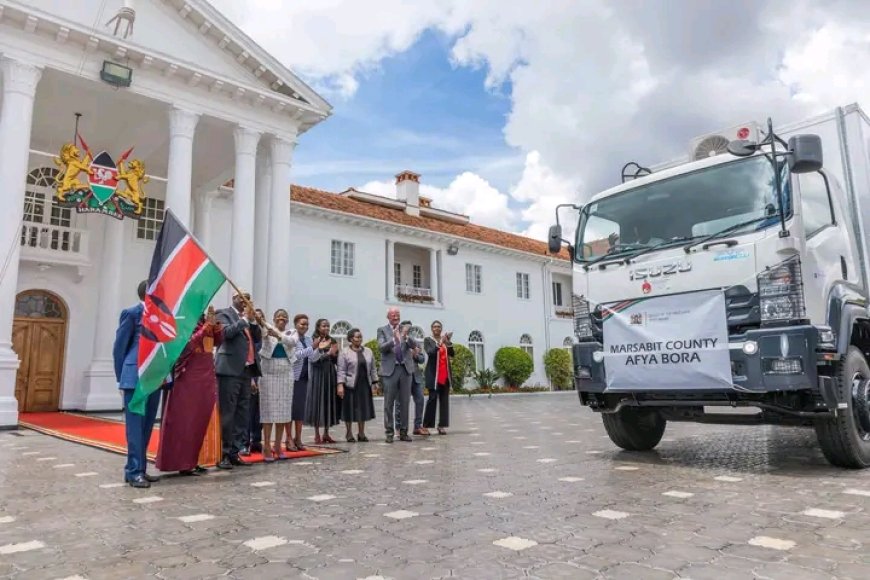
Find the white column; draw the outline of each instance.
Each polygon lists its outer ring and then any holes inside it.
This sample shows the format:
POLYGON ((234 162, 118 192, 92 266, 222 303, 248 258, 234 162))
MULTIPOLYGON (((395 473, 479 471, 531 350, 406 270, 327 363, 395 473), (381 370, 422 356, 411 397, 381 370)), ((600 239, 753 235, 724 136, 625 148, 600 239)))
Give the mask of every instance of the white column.
POLYGON ((85 393, 83 409, 88 411, 117 410, 121 408, 121 400, 115 375, 112 353, 116 329, 121 308, 135 304, 138 300, 137 289, 140 280, 122 279, 122 266, 124 259, 124 222, 111 218, 105 217, 100 261, 99 282, 92 361, 85 373, 85 393), (125 303, 119 302, 122 297, 125 303))
POLYGON ((14 391, 19 360, 12 348, 12 327, 17 290, 20 250, 20 236, 25 196, 25 186, 31 137, 34 97, 42 72, 41 67, 0 56, 0 71, 2 75, 2 109, 0 115, 0 180, 3 185, 0 194, 3 209, 0 213, 0 427, 11 427, 18 424, 18 406, 14 391))
POLYGON ((288 259, 291 254, 290 203, 291 173, 292 158, 296 141, 276 136, 270 140, 271 173, 271 192, 269 231, 269 244, 271 255, 275 257, 268 262, 268 304, 271 312, 279 308, 292 309, 290 293, 291 265, 288 259))
POLYGON ((272 190, 271 186, 272 178, 271 158, 268 148, 263 148, 257 156, 256 162, 255 213, 254 279, 253 294, 255 302, 263 308, 269 308, 267 315, 271 313, 272 308, 268 298, 269 291, 268 278, 270 242, 270 213, 272 190))
POLYGON ((238 125, 234 131, 235 149, 235 168, 233 198, 232 243, 230 263, 230 276, 234 283, 244 292, 252 292, 253 282, 255 222, 255 194, 256 154, 260 133, 238 125))
POLYGON ((211 216, 214 201, 217 196, 217 191, 203 191, 197 197, 195 208, 195 226, 194 235, 207 252, 211 252, 213 224, 211 216))
POLYGON ((201 115, 179 108, 172 108, 169 113, 170 121, 170 134, 168 168, 166 190, 166 205, 185 226, 190 226, 193 151, 193 143, 196 126, 201 115))
POLYGON ((386 295, 387 301, 392 303, 396 301, 395 288, 395 269, 394 242, 391 240, 387 240, 386 245, 386 270, 387 290, 386 295))
POLYGON ((438 275, 437 252, 434 248, 430 248, 429 252, 430 278, 430 290, 434 305, 440 303, 440 297, 438 294, 438 275))

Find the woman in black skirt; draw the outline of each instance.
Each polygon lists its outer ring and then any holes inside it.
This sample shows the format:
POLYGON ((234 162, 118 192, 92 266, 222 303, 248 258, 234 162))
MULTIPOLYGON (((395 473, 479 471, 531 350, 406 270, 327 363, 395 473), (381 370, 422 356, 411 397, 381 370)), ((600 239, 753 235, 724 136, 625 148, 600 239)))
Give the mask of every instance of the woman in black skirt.
POLYGON ((338 424, 338 410, 336 364, 338 353, 338 346, 335 340, 329 336, 330 322, 325 319, 318 319, 312 338, 312 345, 313 351, 309 359, 310 363, 309 384, 306 403, 304 424, 315 428, 315 444, 336 442, 329 436, 329 428, 338 424), (320 436, 320 427, 324 430, 323 437, 320 436))
POLYGON ((337 365, 338 397, 342 400, 341 409, 341 417, 346 425, 346 440, 351 443, 356 441, 367 442, 368 439, 365 434, 365 422, 375 418, 372 388, 378 384, 378 377, 374 356, 371 350, 363 345, 363 338, 359 329, 353 328, 347 335, 349 346, 342 350, 339 355, 337 365), (355 421, 358 425, 358 434, 355 440, 352 434, 352 425, 355 421))

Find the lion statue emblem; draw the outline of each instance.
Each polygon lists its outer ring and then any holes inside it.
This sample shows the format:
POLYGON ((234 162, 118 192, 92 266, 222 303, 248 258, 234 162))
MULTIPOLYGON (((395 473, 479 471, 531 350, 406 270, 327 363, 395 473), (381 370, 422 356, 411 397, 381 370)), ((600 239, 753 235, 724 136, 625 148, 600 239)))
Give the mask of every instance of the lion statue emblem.
POLYGON ((119 181, 124 181, 127 185, 127 189, 123 192, 118 192, 122 195, 136 207, 136 213, 139 214, 143 211, 143 199, 144 195, 141 187, 150 180, 145 173, 145 168, 143 162, 137 159, 132 159, 127 167, 122 160, 119 165, 117 177, 119 181))
POLYGON ((84 160, 80 159, 81 152, 73 143, 68 143, 62 146, 59 158, 54 158, 54 163, 63 169, 56 178, 57 190, 57 197, 60 202, 65 201, 65 197, 68 193, 89 188, 88 184, 78 179, 78 177, 82 172, 90 174, 90 156, 86 155, 84 160))

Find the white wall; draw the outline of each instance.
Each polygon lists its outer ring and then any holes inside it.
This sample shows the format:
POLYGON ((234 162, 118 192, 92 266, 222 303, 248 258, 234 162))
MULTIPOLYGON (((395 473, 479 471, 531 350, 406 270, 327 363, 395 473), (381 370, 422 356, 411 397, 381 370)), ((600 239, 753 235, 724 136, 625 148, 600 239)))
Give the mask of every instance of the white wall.
MULTIPOLYGON (((478 329, 484 336, 486 366, 492 367, 494 354, 501 346, 518 346, 521 334, 528 334, 533 338, 535 372, 529 383, 547 384, 543 363, 548 323, 552 346, 560 347, 565 337, 571 335, 571 321, 554 319, 551 314, 549 275, 544 279, 541 262, 463 247, 456 256, 448 256, 445 245, 435 244, 429 247, 442 251, 441 285, 443 306, 407 303, 389 303, 386 299, 386 233, 377 230, 294 214, 291 219, 293 239, 303 241, 287 253, 293 272, 291 294, 285 304, 291 314, 305 312, 313 321, 324 316, 332 323, 342 320, 361 328, 366 340, 374 337, 377 327, 386 324, 386 310, 394 305, 400 308, 403 319, 409 319, 428 333, 431 321, 441 320, 446 330, 454 332, 454 341, 465 345, 471 332, 478 329), (355 243, 355 273, 352 278, 330 274, 330 253, 332 239, 355 243), (466 292, 465 263, 482 265, 482 292, 477 294, 466 292), (527 301, 516 296, 516 272, 528 272, 530 280, 530 297, 527 301)), ((388 234, 395 243, 422 246, 428 243, 409 236, 388 234)), ((400 258, 403 268, 403 283, 407 274, 409 282, 412 260, 400 258)), ((424 287, 426 283, 426 265, 424 261, 424 287)), ((278 267, 274 260, 270 267, 278 267)))

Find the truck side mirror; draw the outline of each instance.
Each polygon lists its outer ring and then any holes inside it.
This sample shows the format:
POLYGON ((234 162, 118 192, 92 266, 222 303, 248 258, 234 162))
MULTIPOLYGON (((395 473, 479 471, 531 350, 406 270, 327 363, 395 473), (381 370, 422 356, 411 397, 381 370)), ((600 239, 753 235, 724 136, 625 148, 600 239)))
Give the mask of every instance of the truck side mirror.
POLYGON ((789 166, 791 172, 797 174, 810 173, 818 171, 823 167, 823 156, 821 139, 818 135, 806 134, 792 136, 788 142, 788 147, 790 154, 787 159, 789 166))
POLYGON ((560 225, 554 225, 549 228, 548 239, 548 249, 551 254, 557 254, 561 251, 562 243, 562 229, 560 225))

